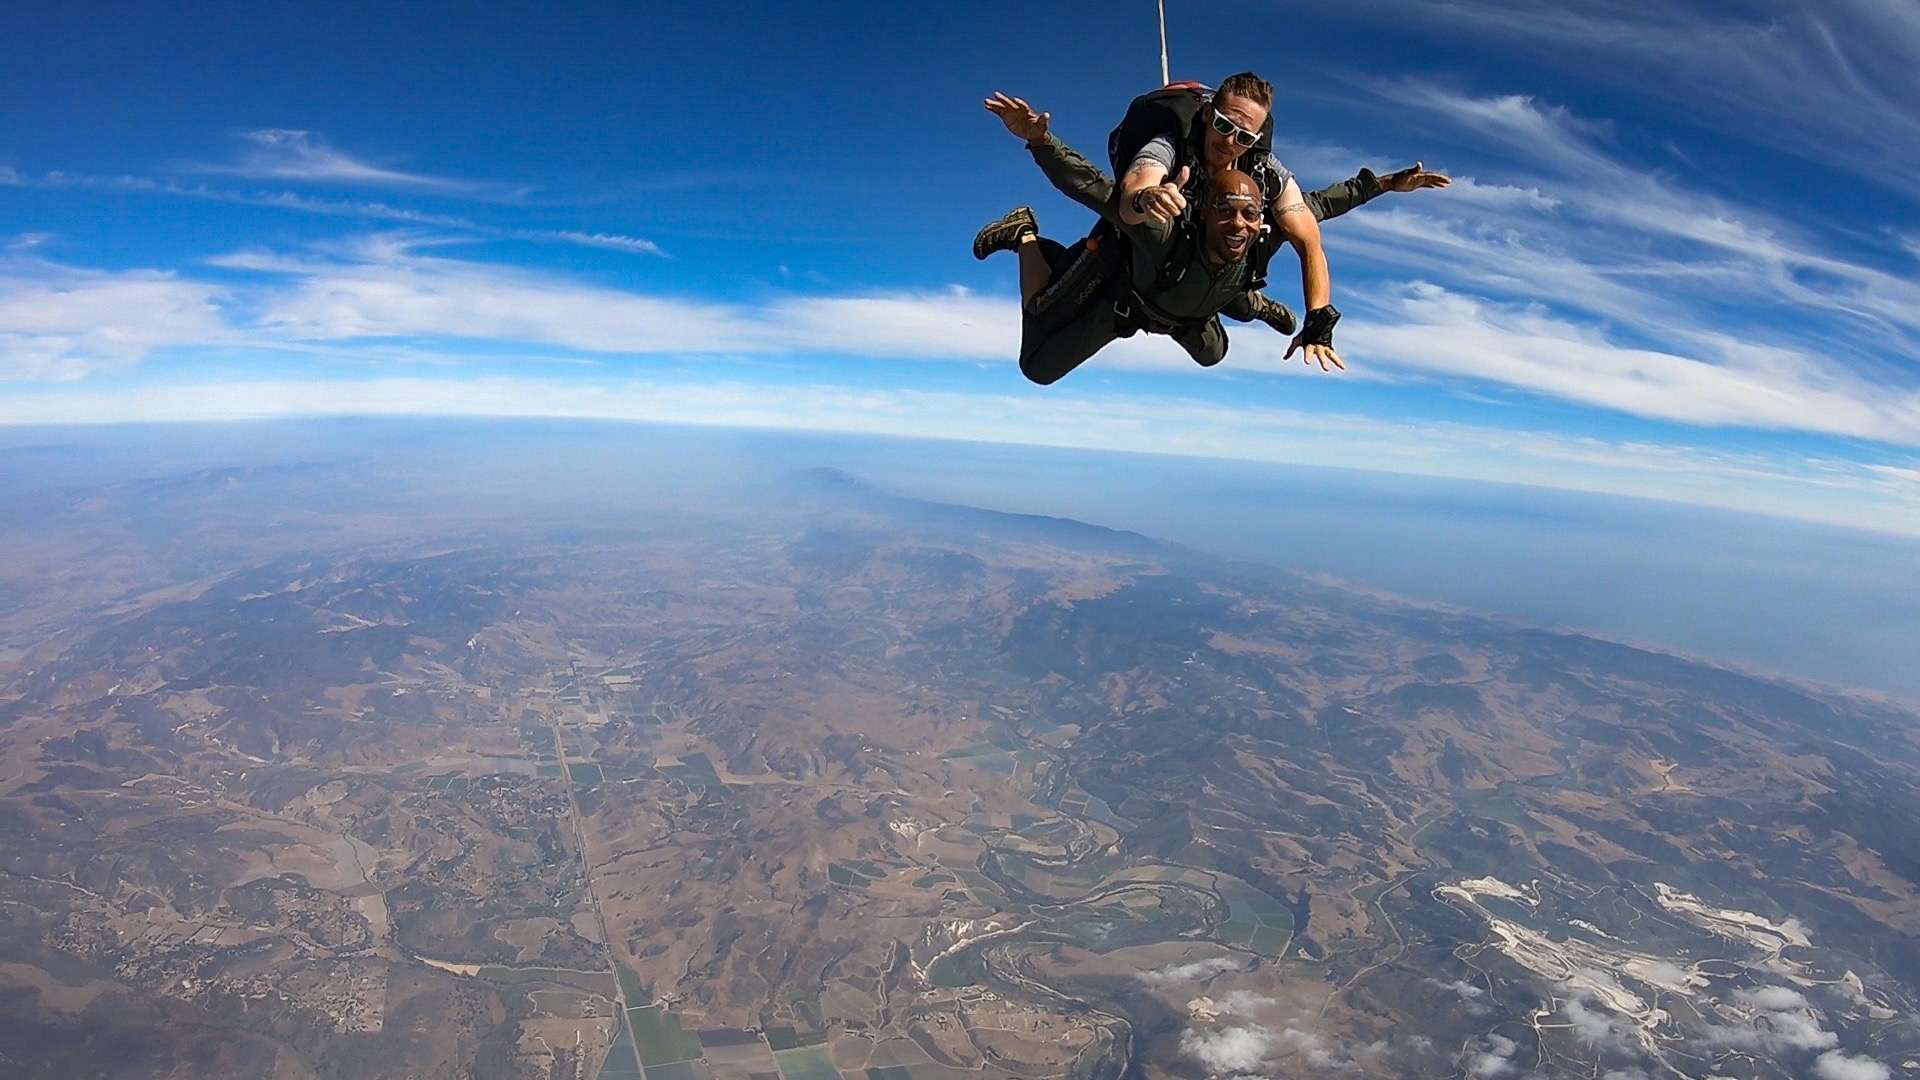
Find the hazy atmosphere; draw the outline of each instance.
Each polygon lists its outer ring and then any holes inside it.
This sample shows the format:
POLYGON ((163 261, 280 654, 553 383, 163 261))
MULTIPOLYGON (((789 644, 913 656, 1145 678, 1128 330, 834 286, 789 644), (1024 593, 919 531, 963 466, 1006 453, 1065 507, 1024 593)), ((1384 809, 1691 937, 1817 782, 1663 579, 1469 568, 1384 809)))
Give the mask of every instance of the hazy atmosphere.
POLYGON ((1920 1074, 1920 0, 1350 0, 435 3, 32 0, 0 4, 0 1008, 0 1076, 53 1080, 1555 1080, 1886 1080, 1920 1074))
POLYGON ((1555 625, 1822 681, 1920 698, 1920 545, 1906 538, 1656 502, 1488 483, 1446 482, 1378 473, 931 440, 835 436, 608 422, 386 420, 13 428, 0 441, 0 492, 15 495, 175 476, 200 470, 302 464, 371 469, 407 485, 382 497, 392 512, 405 514, 410 496, 441 506, 472 489, 479 517, 531 505, 554 509, 576 524, 626 525, 669 490, 693 506, 749 488, 772 495, 795 470, 833 467, 884 490, 918 498, 1085 521, 1189 545, 1203 551, 1546 625, 1555 625))

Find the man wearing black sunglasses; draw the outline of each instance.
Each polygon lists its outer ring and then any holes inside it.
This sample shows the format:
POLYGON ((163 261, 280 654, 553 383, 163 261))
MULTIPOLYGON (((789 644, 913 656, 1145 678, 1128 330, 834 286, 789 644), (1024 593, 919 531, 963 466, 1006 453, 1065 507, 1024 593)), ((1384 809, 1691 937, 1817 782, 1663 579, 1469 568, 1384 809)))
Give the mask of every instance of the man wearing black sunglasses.
MULTIPOLYGON (((1188 243, 1176 224, 1147 218, 1135 223, 1118 219, 1114 183, 1107 173, 1052 135, 1045 115, 1034 113, 1019 100, 997 95, 986 102, 1012 133, 1022 138, 1054 187, 1110 222, 1118 234, 1099 234, 1070 249, 1040 236, 1031 209, 1022 206, 982 230, 973 247, 978 258, 1006 249, 1019 255, 1023 316, 1020 368, 1030 380, 1045 385, 1058 380, 1114 340, 1143 331, 1171 336, 1202 366, 1214 366, 1225 357, 1229 344, 1218 314, 1247 300, 1251 255, 1265 219, 1265 192, 1249 174, 1229 169, 1215 172, 1195 194, 1199 210, 1197 243, 1188 243), (1094 246, 1100 235, 1113 242, 1094 246)), ((1342 367, 1338 356, 1326 350, 1327 362, 1342 367)))
MULTIPOLYGON (((1185 271, 1175 221, 1186 209, 1186 194, 1207 181, 1184 167, 1170 186, 1178 204, 1169 215, 1130 214, 1105 173, 1050 135, 1050 114, 1037 112, 1023 100, 997 92, 984 103, 1013 134, 1022 138, 1058 189, 1109 219, 1072 249, 1040 237, 1031 208, 1020 207, 982 229, 973 244, 976 259, 1004 250, 1018 252, 1024 304, 1022 370, 1036 382, 1051 383, 1112 339, 1154 326, 1125 328, 1102 337, 1083 324, 1086 335, 1058 332, 1064 323, 1082 324, 1081 314, 1094 309, 1093 321, 1111 323, 1109 278, 1122 278, 1114 287, 1123 295, 1136 288, 1153 295, 1155 285, 1179 279, 1185 271), (1159 235, 1161 242, 1149 245, 1168 260, 1157 269, 1127 257, 1124 242, 1096 251, 1103 230, 1117 225, 1119 235, 1107 235, 1109 241, 1131 240, 1142 227, 1159 235), (1134 266, 1117 266, 1115 257, 1134 266)), ((1383 176, 1364 169, 1351 179, 1303 196, 1305 208, 1316 222, 1341 215, 1387 191, 1406 192, 1449 185, 1450 178, 1418 164, 1383 176)), ((1291 311, 1254 291, 1250 274, 1244 274, 1241 292, 1213 310, 1241 322, 1264 321, 1286 335, 1297 327, 1291 311)), ((1198 363, 1209 367, 1224 357, 1227 341, 1215 318, 1206 335, 1181 341, 1198 363)), ((1309 350, 1306 363, 1319 362, 1324 370, 1345 367, 1328 340, 1322 348, 1309 350)), ((1247 131, 1230 119, 1209 122, 1216 132, 1247 131)), ((1279 192, 1279 184, 1255 185, 1265 200, 1268 188, 1279 192)), ((1136 318, 1140 305, 1124 305, 1136 318)), ((1253 178, 1234 168, 1226 172, 1253 178)))
MULTIPOLYGON (((1303 360, 1328 368, 1342 365, 1332 345, 1332 329, 1340 314, 1331 305, 1331 279, 1318 224, 1292 174, 1265 149, 1256 150, 1271 120, 1272 85, 1251 73, 1241 73, 1226 79, 1199 111, 1189 132, 1167 131, 1145 142, 1121 177, 1118 197, 1120 218, 1131 225, 1150 220, 1166 223, 1176 221, 1185 212, 1192 181, 1228 169, 1254 175, 1267 199, 1270 222, 1299 255, 1307 319, 1286 354, 1304 350, 1303 360)), ((1265 307, 1273 303, 1257 293, 1250 296, 1255 316, 1265 316, 1265 307)))

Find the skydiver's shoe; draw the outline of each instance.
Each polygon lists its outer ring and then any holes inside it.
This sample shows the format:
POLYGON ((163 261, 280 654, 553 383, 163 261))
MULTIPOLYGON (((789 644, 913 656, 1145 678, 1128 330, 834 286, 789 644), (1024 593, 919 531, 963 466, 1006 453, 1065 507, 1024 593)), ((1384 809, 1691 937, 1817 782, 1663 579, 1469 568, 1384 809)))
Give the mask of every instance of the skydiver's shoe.
POLYGON ((1284 336, 1291 337, 1296 331, 1298 323, 1295 315, 1285 304, 1269 299, 1259 292, 1249 294, 1249 305, 1253 318, 1268 325, 1284 336))
POLYGON ((996 251, 1015 251, 1023 236, 1030 233, 1037 235, 1037 223, 1031 207, 1017 207, 979 231, 973 243, 974 258, 983 260, 996 251))

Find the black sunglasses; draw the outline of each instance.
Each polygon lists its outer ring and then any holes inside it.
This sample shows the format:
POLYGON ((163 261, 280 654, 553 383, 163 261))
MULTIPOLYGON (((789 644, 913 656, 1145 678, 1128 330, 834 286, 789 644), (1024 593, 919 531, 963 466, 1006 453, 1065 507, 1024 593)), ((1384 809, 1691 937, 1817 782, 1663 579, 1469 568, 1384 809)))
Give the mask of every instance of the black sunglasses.
POLYGON ((1212 127, 1221 135, 1233 138, 1240 146, 1250 148, 1256 144, 1260 137, 1259 133, 1245 130, 1216 109, 1212 114, 1212 127))

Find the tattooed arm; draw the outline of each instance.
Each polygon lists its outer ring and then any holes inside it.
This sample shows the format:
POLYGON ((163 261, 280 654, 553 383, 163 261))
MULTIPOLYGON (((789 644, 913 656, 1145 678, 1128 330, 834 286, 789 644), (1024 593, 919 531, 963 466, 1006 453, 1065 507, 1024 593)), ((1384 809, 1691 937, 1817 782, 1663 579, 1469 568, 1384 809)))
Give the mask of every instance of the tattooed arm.
POLYGON ((1271 207, 1273 218, 1282 234, 1294 247, 1300 258, 1305 306, 1308 310, 1328 305, 1331 301, 1331 280, 1318 222, 1306 204, 1297 181, 1290 177, 1271 207))

